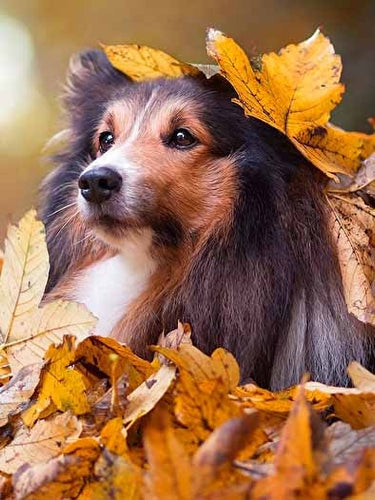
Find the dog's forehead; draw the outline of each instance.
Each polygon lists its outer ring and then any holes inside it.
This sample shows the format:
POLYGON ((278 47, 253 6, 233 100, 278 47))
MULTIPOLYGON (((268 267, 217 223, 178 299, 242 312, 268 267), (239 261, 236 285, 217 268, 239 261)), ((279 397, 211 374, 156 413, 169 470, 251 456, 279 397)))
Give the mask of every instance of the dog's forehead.
POLYGON ((204 105, 204 99, 199 99, 199 92, 193 92, 194 88, 174 84, 170 82, 161 81, 154 84, 134 84, 128 91, 117 97, 108 104, 104 118, 106 123, 110 122, 115 131, 120 132, 124 132, 132 126, 136 122, 140 130, 150 129, 158 129, 166 127, 171 124, 176 124, 182 121, 189 122, 201 122, 201 110, 204 105))

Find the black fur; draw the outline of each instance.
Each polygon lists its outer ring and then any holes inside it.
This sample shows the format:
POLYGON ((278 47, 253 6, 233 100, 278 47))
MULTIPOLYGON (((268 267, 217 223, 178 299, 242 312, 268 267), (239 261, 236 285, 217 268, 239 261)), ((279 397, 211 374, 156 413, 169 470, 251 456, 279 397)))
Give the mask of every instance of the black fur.
MULTIPOLYGON (((144 336, 144 344, 155 342, 162 329, 174 329, 178 319, 191 323, 196 346, 208 353, 220 345, 234 353, 240 365, 243 379, 253 378, 264 387, 280 388, 298 382, 305 371, 310 372, 312 379, 331 384, 345 385, 349 383, 345 368, 354 358, 369 368, 374 368, 373 328, 359 322, 347 312, 336 253, 327 225, 327 206, 322 193, 324 177, 298 153, 285 137, 259 121, 245 118, 241 108, 231 102, 233 91, 219 77, 207 82, 186 78, 175 80, 141 84, 150 93, 154 85, 161 85, 165 93, 177 93, 200 103, 201 118, 214 136, 213 153, 219 158, 236 153, 239 191, 231 227, 224 235, 219 232, 212 235, 202 251, 192 259, 189 270, 178 288, 154 311, 149 324, 139 326, 140 336, 144 336)), ((42 213, 48 233, 55 217, 48 215, 66 204, 66 192, 58 193, 58 186, 67 182, 76 181, 84 165, 89 163, 91 152, 91 135, 107 103, 116 96, 137 91, 124 76, 112 68, 102 53, 91 51, 82 56, 83 71, 73 74, 66 104, 69 112, 71 137, 67 150, 55 159, 58 167, 46 183, 42 213)), ((51 259, 50 288, 79 257, 73 251, 67 227, 56 239, 49 237, 48 242, 51 259)), ((164 214, 162 218, 149 221, 158 237, 157 245, 177 246, 184 239, 186 230, 171 214, 164 214)))

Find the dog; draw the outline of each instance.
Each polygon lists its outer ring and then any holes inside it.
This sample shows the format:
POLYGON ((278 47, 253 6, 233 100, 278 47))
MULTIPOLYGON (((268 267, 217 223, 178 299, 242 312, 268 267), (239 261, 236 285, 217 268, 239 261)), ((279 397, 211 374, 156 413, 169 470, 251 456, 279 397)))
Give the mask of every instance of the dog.
POLYGON ((176 327, 178 320, 191 323, 193 344, 209 355, 216 347, 224 347, 235 356, 240 366, 242 381, 253 379, 260 386, 276 390, 298 383, 306 371, 314 380, 333 385, 348 385, 347 366, 353 359, 370 368, 374 367, 373 328, 360 322, 347 312, 335 245, 330 233, 328 208, 323 193, 325 177, 304 158, 282 134, 258 120, 245 117, 242 109, 231 100, 236 96, 231 86, 218 75, 209 79, 188 76, 135 83, 113 68, 102 51, 89 50, 74 57, 70 67, 64 100, 67 117, 66 145, 54 158, 55 168, 42 183, 40 213, 45 225, 51 264, 47 299, 65 298, 85 304, 99 320, 95 334, 115 337, 128 345, 140 356, 150 357, 149 345, 156 343, 162 331, 168 332, 176 327))

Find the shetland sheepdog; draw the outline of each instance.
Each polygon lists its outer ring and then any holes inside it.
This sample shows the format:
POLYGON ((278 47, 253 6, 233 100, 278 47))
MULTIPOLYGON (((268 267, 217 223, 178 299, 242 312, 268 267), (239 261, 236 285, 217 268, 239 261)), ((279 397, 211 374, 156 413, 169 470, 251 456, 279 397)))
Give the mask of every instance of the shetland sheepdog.
POLYGON ((112 336, 125 343, 141 356, 150 356, 148 346, 157 342, 159 335, 176 327, 178 320, 191 324, 194 344, 208 354, 220 345, 232 352, 240 364, 242 380, 254 379, 260 386, 278 389, 298 382, 305 371, 315 380, 336 385, 349 384, 346 369, 352 359, 370 368, 374 367, 373 328, 361 323, 347 312, 335 245, 329 232, 327 208, 322 193, 325 179, 280 133, 255 119, 245 117, 242 109, 232 101, 235 92, 219 75, 208 79, 188 76, 134 83, 111 66, 103 52, 91 50, 75 56, 70 66, 64 101, 67 114, 66 144, 54 159, 55 168, 42 185, 40 213, 46 227, 51 266, 47 297, 72 299, 86 305, 98 319, 96 334, 112 336))

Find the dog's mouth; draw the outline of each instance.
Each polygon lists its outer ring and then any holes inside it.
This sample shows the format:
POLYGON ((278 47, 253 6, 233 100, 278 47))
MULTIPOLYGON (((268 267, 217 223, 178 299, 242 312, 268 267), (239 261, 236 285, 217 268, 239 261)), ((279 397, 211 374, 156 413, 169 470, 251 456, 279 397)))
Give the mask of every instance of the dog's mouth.
POLYGON ((112 244, 116 241, 123 239, 125 237, 129 230, 139 226, 136 220, 124 209, 120 211, 114 207, 112 203, 94 204, 84 202, 80 204, 81 219, 85 226, 89 229, 101 239, 112 244))

